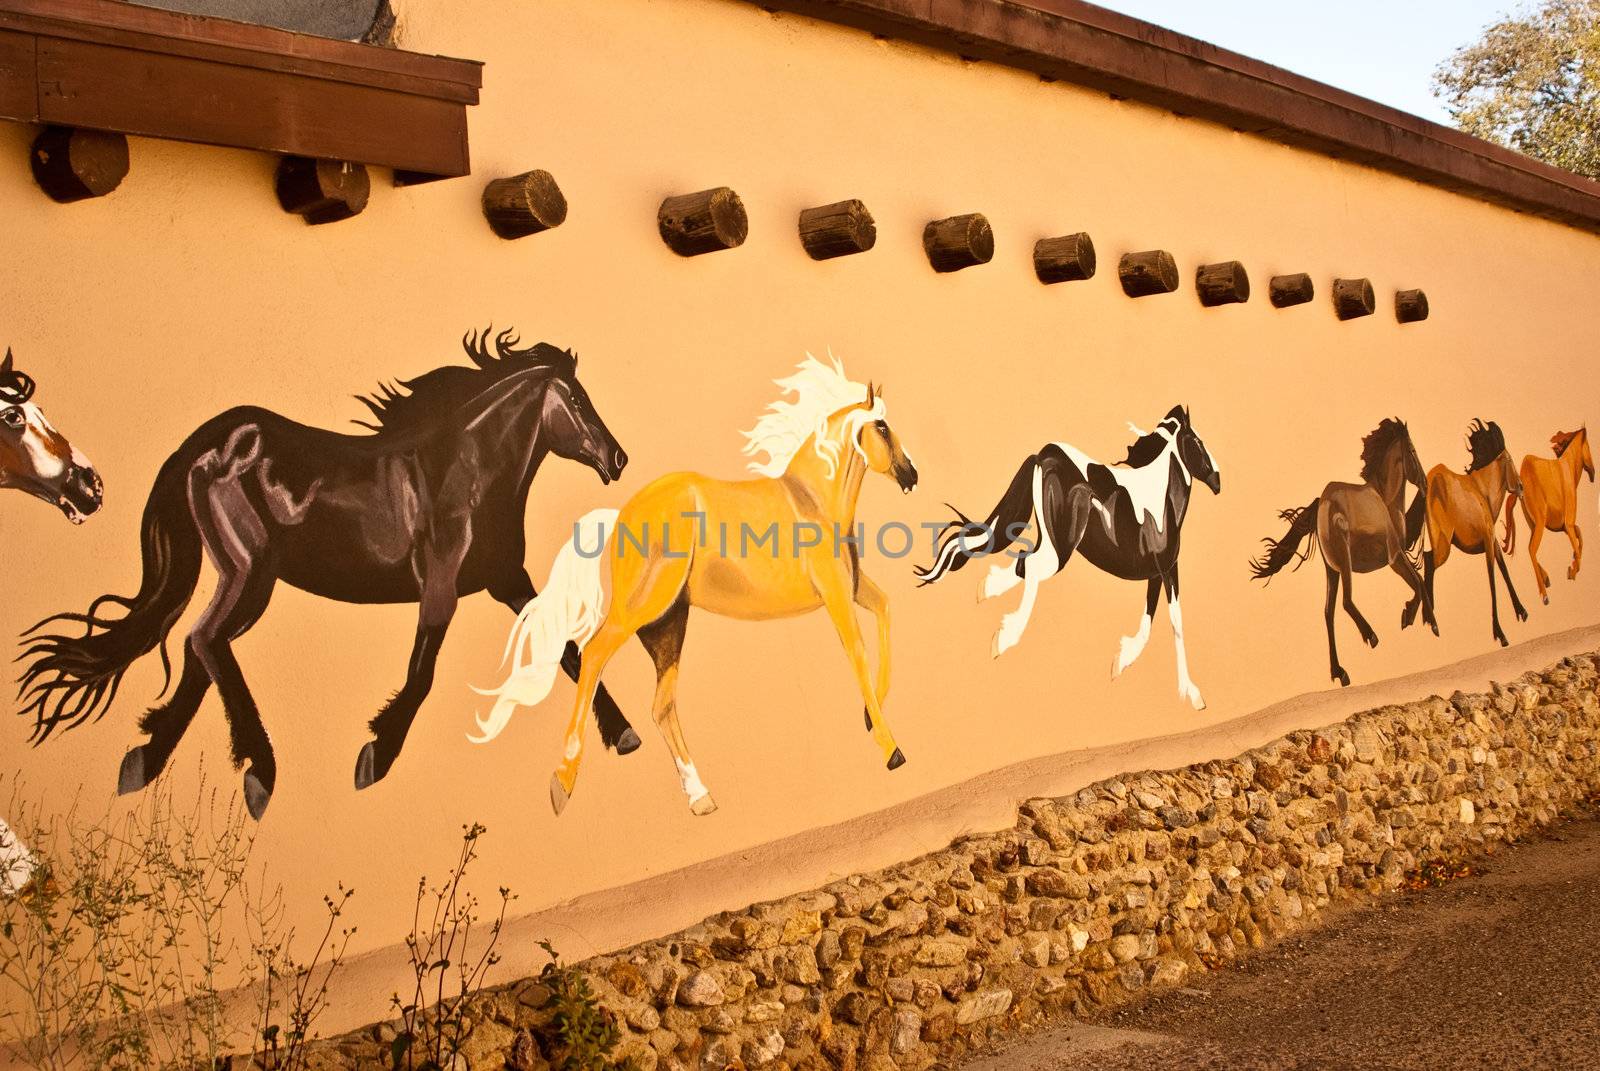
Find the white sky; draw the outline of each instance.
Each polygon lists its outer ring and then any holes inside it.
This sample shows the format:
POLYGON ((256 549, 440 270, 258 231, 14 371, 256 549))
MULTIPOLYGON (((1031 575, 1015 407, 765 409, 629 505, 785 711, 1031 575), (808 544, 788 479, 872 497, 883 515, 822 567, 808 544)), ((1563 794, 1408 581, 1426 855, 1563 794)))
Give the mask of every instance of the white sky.
POLYGON ((1101 5, 1441 123, 1450 119, 1430 90, 1432 71, 1457 48, 1476 40, 1484 27, 1522 6, 1517 0, 1342 0, 1338 2, 1296 3, 1291 0, 1094 0, 1101 5))

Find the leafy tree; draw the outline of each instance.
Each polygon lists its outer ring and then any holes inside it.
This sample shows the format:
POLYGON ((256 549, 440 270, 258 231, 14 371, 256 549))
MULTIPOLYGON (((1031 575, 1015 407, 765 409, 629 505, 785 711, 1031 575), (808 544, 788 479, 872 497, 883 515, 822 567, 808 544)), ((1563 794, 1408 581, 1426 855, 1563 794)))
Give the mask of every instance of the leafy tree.
POLYGON ((1478 42, 1460 49, 1435 72, 1434 91, 1446 103, 1457 126, 1466 132, 1512 148, 1556 166, 1600 179, 1600 0, 1544 0, 1539 6, 1527 8, 1488 27, 1478 42))

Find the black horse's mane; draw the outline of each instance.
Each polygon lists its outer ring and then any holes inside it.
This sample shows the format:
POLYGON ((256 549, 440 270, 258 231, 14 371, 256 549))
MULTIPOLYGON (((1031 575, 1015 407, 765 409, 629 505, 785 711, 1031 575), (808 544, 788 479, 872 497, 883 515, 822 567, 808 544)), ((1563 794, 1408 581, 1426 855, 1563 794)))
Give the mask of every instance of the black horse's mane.
POLYGON ((1551 442, 1556 458, 1562 457, 1566 450, 1586 428, 1581 428, 1571 432, 1557 432, 1552 436, 1551 442))
MULTIPOLYGON (((1157 432, 1153 431, 1143 435, 1128 448, 1128 453, 1122 464, 1127 467, 1142 467, 1156 460, 1167 447, 1170 441, 1157 432)), ((1173 407, 1162 421, 1173 420, 1178 422, 1181 430, 1187 423, 1187 413, 1181 405, 1173 407)))
POLYGON ((1396 417, 1383 419, 1378 426, 1362 440, 1361 465, 1361 478, 1368 483, 1376 483, 1381 475, 1381 467, 1389 449, 1397 440, 1409 441, 1409 431, 1405 422, 1396 417))
POLYGON ((1477 471, 1493 463, 1506 449, 1503 433, 1496 423, 1491 421, 1486 424, 1480 419, 1475 419, 1469 429, 1467 440, 1471 455, 1471 460, 1466 472, 1477 471))
POLYGON ((490 352, 492 325, 482 331, 469 331, 463 338, 463 348, 475 367, 443 366, 414 378, 393 383, 381 383, 374 394, 356 396, 373 414, 375 422, 356 420, 357 424, 382 434, 411 430, 454 411, 495 384, 515 374, 540 370, 556 376, 570 376, 575 370, 576 354, 544 342, 521 349, 516 348, 520 338, 511 327, 492 335, 494 353, 490 352))

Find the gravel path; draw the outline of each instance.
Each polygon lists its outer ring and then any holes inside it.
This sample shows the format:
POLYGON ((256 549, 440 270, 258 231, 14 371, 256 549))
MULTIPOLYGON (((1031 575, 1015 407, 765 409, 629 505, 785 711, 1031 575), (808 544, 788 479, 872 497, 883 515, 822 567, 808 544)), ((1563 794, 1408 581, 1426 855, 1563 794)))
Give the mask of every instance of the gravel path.
POLYGON ((1226 1068, 1230 1071, 1316 1071, 1491 1068, 1498 1070, 1600 1067, 1600 820, 1590 818, 1565 825, 1552 837, 1499 852, 1485 861, 1487 873, 1333 914, 1323 927, 1256 954, 1239 967, 1197 977, 1192 987, 1173 991, 1092 1022, 1066 1024, 1017 1041, 1004 1052, 967 1062, 962 1071, 1151 1071, 1226 1068))

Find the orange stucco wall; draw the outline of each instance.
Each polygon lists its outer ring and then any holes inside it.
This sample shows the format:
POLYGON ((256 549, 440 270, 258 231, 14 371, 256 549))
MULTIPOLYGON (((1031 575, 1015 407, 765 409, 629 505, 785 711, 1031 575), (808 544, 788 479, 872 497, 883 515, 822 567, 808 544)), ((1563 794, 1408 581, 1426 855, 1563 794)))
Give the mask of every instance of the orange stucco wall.
MULTIPOLYGON (((490 320, 579 351, 581 379, 633 460, 621 483, 603 489, 591 471, 552 459, 536 480, 526 526, 536 583, 583 510, 621 503, 656 475, 681 468, 737 477, 742 437, 798 358, 831 347, 854 377, 886 383, 891 421, 922 470, 916 495, 869 479, 859 511, 866 522, 943 520, 945 500, 977 514, 991 506, 1026 453, 1060 439, 1110 461, 1175 403, 1185 403, 1224 475, 1220 497, 1198 490, 1184 531, 1183 598, 1190 666, 1210 705, 1197 714, 1175 695, 1171 632, 1161 612, 1144 657, 1116 683, 1107 678, 1118 640, 1138 624, 1143 589, 1076 564, 1044 588, 1023 644, 991 661, 989 636, 1016 596, 974 605, 978 568, 918 591, 909 560, 865 562, 892 602, 894 683, 886 714, 911 762, 890 774, 861 729, 860 698, 824 615, 755 625, 694 614, 681 670, 680 714, 699 768, 722 810, 693 818, 648 715, 652 673, 636 645, 617 657, 606 679, 646 741, 630 758, 592 750, 576 796, 558 820, 545 795, 572 695, 570 682, 485 748, 465 740, 481 702, 468 688, 493 682, 510 613, 481 594, 461 605, 433 689, 391 776, 357 795, 350 775, 370 717, 403 679, 415 608, 336 605, 284 587, 237 651, 277 747, 280 777, 256 850, 307 920, 336 880, 357 886, 362 948, 400 939, 418 873, 442 871, 462 823, 486 823, 482 886, 513 885, 524 911, 887 806, 1023 758, 1188 730, 1328 685, 1318 566, 1258 586, 1245 569, 1262 536, 1283 534, 1275 510, 1307 502, 1328 480, 1356 478, 1360 437, 1389 414, 1407 418, 1424 465, 1463 466, 1470 418, 1498 420, 1517 458, 1600 412, 1593 367, 1600 238, 1395 177, 1064 85, 722 0, 496 0, 473 5, 397 2, 403 47, 485 60, 484 99, 470 114, 474 177, 397 190, 381 174, 360 217, 315 229, 276 208, 267 156, 135 139, 131 175, 112 196, 64 207, 47 201, 20 164, 1 171, 3 339, 40 384, 36 400, 106 478, 106 509, 80 529, 13 491, 0 496, 6 581, 0 635, 138 583, 138 518, 160 462, 203 419, 243 401, 335 429, 364 414, 351 395, 460 359, 460 333, 490 320), (741 249, 683 261, 654 232, 662 197, 726 183, 749 208, 751 237, 741 249), (553 172, 572 205, 563 227, 512 244, 491 235, 477 204, 484 180, 537 167, 553 172), (878 220, 879 246, 866 255, 814 264, 794 234, 799 209, 850 197, 863 199, 878 220), (946 277, 929 270, 919 240, 927 219, 983 211, 997 233, 993 263, 946 277), (1093 234, 1102 268, 1093 280, 1045 288, 1031 274, 1035 239, 1083 229, 1093 234), (1177 256, 1185 286, 1171 296, 1127 300, 1113 270, 1121 252, 1161 247, 1177 256), (1203 310, 1190 285, 1198 263, 1241 259, 1258 290, 1248 305, 1203 310), (1370 276, 1381 298, 1377 316, 1340 324, 1325 296, 1334 276, 1370 276), (1315 277, 1318 301, 1280 312, 1264 300, 1268 276, 1300 270, 1315 277), (1425 287, 1434 315, 1422 325, 1396 325, 1388 298, 1401 287, 1425 287)), ((1356 597, 1383 640, 1370 652, 1341 617, 1341 654, 1356 680, 1376 680, 1485 652, 1491 642, 1482 558, 1451 560, 1437 580, 1442 637, 1397 628, 1404 586, 1389 572, 1357 578, 1356 597)), ((130 672, 112 715, 31 750, 23 719, 0 719, 0 774, 52 808, 106 797, 161 675, 153 657, 130 672)), ((1514 642, 1596 621, 1600 562, 1567 583, 1564 540, 1545 541, 1553 601, 1538 607, 1526 557, 1511 565, 1532 620, 1502 619, 1514 642)), ((174 781, 234 784, 220 704, 210 697, 172 763, 174 781)), ((22 161, 34 131, 0 126, 0 158, 22 161)), ((1594 486, 1583 484, 1584 520, 1597 530, 1594 486)))

